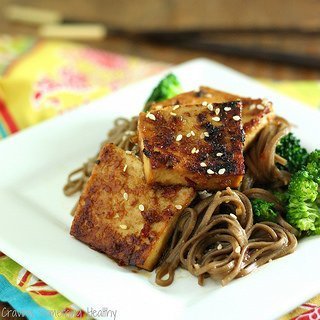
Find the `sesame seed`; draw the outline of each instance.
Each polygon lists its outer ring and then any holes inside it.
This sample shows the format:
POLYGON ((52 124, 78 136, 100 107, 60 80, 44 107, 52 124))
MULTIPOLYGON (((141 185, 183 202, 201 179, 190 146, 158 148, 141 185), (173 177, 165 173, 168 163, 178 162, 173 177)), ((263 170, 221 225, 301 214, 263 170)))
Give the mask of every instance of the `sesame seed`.
POLYGON ((196 263, 195 265, 194 263, 194 268, 196 269, 200 269, 200 265, 196 263))
POLYGON ((191 133, 187 133, 186 136, 186 137, 190 138, 188 137, 191 137, 191 133))
POLYGON ((225 112, 226 111, 230 111, 231 109, 231 107, 224 107, 225 112))
POLYGON ((146 117, 154 121, 156 120, 156 119, 155 115, 151 113, 147 113, 146 117))
POLYGON ((236 249, 235 247, 235 252, 238 253, 242 252, 241 251, 241 247, 239 245, 236 249))
POLYGON ((123 196, 124 200, 128 200, 128 195, 125 191, 123 194, 123 196))
POLYGON ((119 214, 117 212, 114 216, 114 218, 119 218, 119 214))
POLYGON ((197 149, 194 147, 191 151, 192 154, 196 153, 197 149))
POLYGON ((220 175, 224 174, 226 170, 227 169, 223 168, 219 170, 218 173, 220 175))
POLYGON ((208 169, 207 172, 209 174, 214 174, 214 171, 210 169, 208 169))
POLYGON ((235 220, 237 220, 237 216, 235 214, 231 213, 230 212, 230 216, 235 220))
POLYGON ((190 132, 192 136, 196 136, 195 135, 194 131, 192 131, 190 132))
POLYGON ((210 110, 208 111, 213 111, 213 106, 210 102, 207 106, 207 108, 210 110))
POLYGON ((258 110, 264 110, 264 106, 260 104, 258 104, 257 107, 258 110))
POLYGON ((196 149, 195 153, 199 153, 200 150, 198 149, 196 149))
POLYGON ((175 205, 175 208, 179 210, 183 209, 182 208, 182 205, 175 205))
POLYGON ((126 152, 125 150, 126 154, 132 154, 132 151, 126 150, 126 152))
POLYGON ((208 104, 208 102, 207 101, 203 101, 202 104, 202 106, 207 106, 208 104))
POLYGON ((182 134, 180 134, 176 137, 176 141, 181 141, 183 137, 182 134))
POLYGON ((177 110, 180 106, 181 105, 175 105, 174 107, 173 105, 173 110, 177 110))
POLYGON ((199 194, 201 199, 204 199, 211 196, 213 194, 211 193, 210 193, 206 190, 202 190, 204 191, 199 191, 198 194, 199 194))
POLYGON ((215 110, 215 114, 218 115, 219 115, 220 111, 220 108, 216 108, 215 110))
POLYGON ((207 137, 209 137, 209 133, 208 132, 204 132, 204 136, 207 137))
POLYGON ((218 122, 220 121, 220 117, 213 117, 212 120, 218 122))
POLYGON ((206 167, 208 165, 206 163, 202 162, 200 164, 201 167, 206 167))
POLYGON ((128 226, 124 224, 120 224, 119 227, 124 230, 128 229, 128 226))
POLYGON ((205 137, 203 132, 202 134, 201 132, 200 137, 202 139, 205 137))
POLYGON ((233 118, 235 121, 239 121, 241 119, 240 116, 236 115, 237 116, 233 116, 233 118))
POLYGON ((223 248, 221 244, 220 243, 217 247, 217 250, 221 250, 223 248))
POLYGON ((170 112, 170 115, 174 116, 178 115, 176 113, 172 112, 170 112))
POLYGON ((143 204, 140 204, 138 208, 139 208, 140 211, 144 211, 144 209, 145 209, 143 204))
POLYGON ((256 108, 256 104, 251 104, 249 108, 250 110, 254 110, 256 108))
POLYGON ((123 172, 126 172, 128 166, 129 165, 125 164, 123 170, 123 172))
POLYGON ((212 97, 212 94, 211 93, 207 93, 206 92, 205 97, 210 98, 212 97))
POLYGON ((224 153, 218 152, 216 155, 216 156, 221 157, 223 154, 224 153))

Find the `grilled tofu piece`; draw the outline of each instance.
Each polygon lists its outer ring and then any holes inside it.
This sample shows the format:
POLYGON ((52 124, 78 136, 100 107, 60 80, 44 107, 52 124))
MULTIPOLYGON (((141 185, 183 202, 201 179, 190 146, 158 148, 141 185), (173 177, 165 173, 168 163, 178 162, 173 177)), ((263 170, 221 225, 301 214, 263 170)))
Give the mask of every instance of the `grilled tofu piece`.
POLYGON ((214 103, 231 102, 239 99, 242 103, 242 121, 245 134, 245 142, 244 149, 247 149, 257 136, 262 129, 267 125, 270 119, 274 117, 273 107, 271 102, 264 99, 253 99, 239 96, 228 93, 207 87, 201 86, 198 91, 192 91, 180 94, 173 98, 153 104, 149 111, 153 111, 161 109, 167 106, 171 106, 179 104, 184 105, 189 105, 200 104, 203 102, 214 103))
POLYGON ((236 101, 222 104, 208 104, 188 106, 177 105, 168 107, 148 113, 140 113, 138 125, 139 144, 144 165, 144 170, 147 183, 151 184, 191 186, 199 190, 207 189, 214 190, 220 190, 228 186, 234 188, 238 187, 245 172, 243 153, 244 134, 241 121, 241 102, 236 101))
POLYGON ((104 253, 122 265, 133 265, 148 270, 152 270, 157 262, 165 247, 167 241, 172 232, 176 222, 184 208, 189 205, 195 196, 195 189, 177 186, 165 187, 152 187, 146 184, 144 177, 142 162, 136 157, 129 154, 112 144, 107 144, 102 148, 97 163, 94 167, 92 174, 84 189, 76 209, 71 229, 71 235, 96 250, 104 253))

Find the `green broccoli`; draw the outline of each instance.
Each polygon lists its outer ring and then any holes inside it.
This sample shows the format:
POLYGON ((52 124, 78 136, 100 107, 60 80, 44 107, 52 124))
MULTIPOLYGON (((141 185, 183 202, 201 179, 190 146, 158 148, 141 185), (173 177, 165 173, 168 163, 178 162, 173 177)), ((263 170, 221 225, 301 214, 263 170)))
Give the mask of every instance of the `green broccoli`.
POLYGON ((252 199, 251 202, 254 215, 256 221, 271 221, 275 222, 277 218, 278 215, 274 208, 274 204, 261 199, 252 199))
POLYGON ((314 150, 314 151, 310 153, 307 159, 306 169, 314 181, 320 184, 320 150, 314 150))
POLYGON ((300 141, 293 133, 289 133, 281 139, 276 149, 276 153, 287 160, 287 165, 285 166, 279 165, 279 168, 287 170, 291 173, 294 173, 301 169, 305 164, 308 156, 307 150, 301 146, 300 141))
POLYGON ((287 209, 288 209, 287 215, 286 217, 288 222, 299 230, 302 231, 307 231, 311 232, 316 230, 318 227, 320 230, 320 225, 316 226, 316 221, 319 215, 319 210, 315 202, 307 201, 300 201, 293 197, 289 202, 287 209))
POLYGON ((180 83, 176 76, 173 74, 169 74, 164 78, 159 82, 159 83, 153 90, 145 105, 144 111, 148 110, 152 102, 157 102, 171 98, 182 92, 182 88, 180 83))
POLYGON ((288 187, 289 197, 289 201, 291 196, 294 196, 295 199, 302 201, 309 201, 313 202, 316 200, 318 193, 318 184, 312 180, 312 178, 309 173, 305 170, 301 170, 292 175, 289 186, 288 187))
POLYGON ((318 184, 314 181, 312 176, 305 170, 301 170, 292 175, 291 180, 288 187, 288 201, 286 218, 289 223, 301 231, 305 231, 309 234, 314 234, 320 232, 320 212, 319 208, 317 204, 317 198, 319 197, 319 193, 318 184))
POLYGON ((292 175, 287 191, 281 192, 273 192, 287 209, 286 220, 300 231, 307 235, 320 234, 320 150, 315 150, 309 154, 300 144, 300 140, 295 137, 291 132, 281 139, 276 151, 279 155, 286 159, 288 163, 285 167, 292 175))

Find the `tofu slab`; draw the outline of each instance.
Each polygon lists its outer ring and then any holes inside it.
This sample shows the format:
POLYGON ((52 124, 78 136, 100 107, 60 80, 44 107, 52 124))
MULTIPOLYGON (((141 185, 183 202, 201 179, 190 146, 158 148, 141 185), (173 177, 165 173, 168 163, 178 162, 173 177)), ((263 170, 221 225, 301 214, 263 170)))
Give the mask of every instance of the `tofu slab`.
POLYGON ((91 176, 84 189, 77 206, 70 233, 79 240, 87 244, 93 249, 104 253, 121 265, 125 266, 132 265, 148 270, 152 270, 163 252, 167 241, 172 232, 176 222, 185 207, 189 205, 195 196, 195 189, 177 186, 165 187, 153 187, 146 184, 144 177, 142 164, 140 160, 112 144, 107 144, 101 150, 98 159, 91 176))
POLYGON ((182 105, 171 106, 148 113, 141 113, 139 117, 138 126, 139 144, 144 165, 144 170, 147 183, 151 184, 191 186, 199 190, 221 190, 227 187, 238 188, 245 172, 243 153, 244 134, 241 121, 241 102, 236 101, 227 103, 218 104, 182 105))
POLYGON ((173 98, 153 104, 149 111, 153 111, 161 109, 167 106, 171 106, 179 104, 184 105, 192 105, 197 104, 201 105, 202 102, 214 103, 231 102, 239 99, 242 103, 242 118, 243 128, 245 132, 245 140, 244 149, 247 149, 255 139, 260 132, 268 123, 270 119, 274 117, 274 113, 272 103, 265 99, 252 99, 247 97, 243 97, 232 94, 207 87, 201 86, 198 91, 192 91, 183 93, 173 98))

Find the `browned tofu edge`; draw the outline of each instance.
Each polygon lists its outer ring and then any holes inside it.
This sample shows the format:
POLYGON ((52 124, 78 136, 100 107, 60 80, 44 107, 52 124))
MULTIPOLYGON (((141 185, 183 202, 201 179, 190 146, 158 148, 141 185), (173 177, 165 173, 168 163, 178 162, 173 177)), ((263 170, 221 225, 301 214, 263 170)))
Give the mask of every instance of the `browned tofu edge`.
MULTIPOLYGON (((187 198, 181 209, 168 208, 159 214, 159 212, 149 211, 143 212, 143 216, 145 223, 140 235, 128 235, 124 237, 108 225, 103 226, 95 225, 95 215, 100 215, 98 203, 101 199, 97 196, 99 190, 103 190, 106 186, 102 183, 95 183, 100 173, 100 167, 104 164, 108 164, 108 161, 120 161, 121 156, 132 157, 131 160, 139 162, 142 170, 142 165, 140 160, 131 155, 125 155, 125 152, 112 144, 107 144, 101 150, 99 156, 100 165, 95 165, 91 176, 83 191, 76 209, 70 232, 72 236, 88 245, 93 249, 104 253, 120 265, 134 265, 147 270, 152 270, 163 252, 165 245, 173 230, 177 220, 185 207, 193 200, 196 194, 192 188, 184 188, 177 186, 165 187, 157 187, 155 192, 160 191, 159 195, 172 200, 181 190, 185 193, 187 198), (155 234, 156 229, 157 235, 154 241, 145 241, 144 237, 149 237, 149 233, 155 234)), ((153 188, 148 186, 141 180, 141 185, 136 187, 142 191, 146 188, 153 188)), ((108 181, 108 188, 112 193, 112 182, 108 181)), ((121 169, 119 174, 123 174, 121 165, 121 169)))

